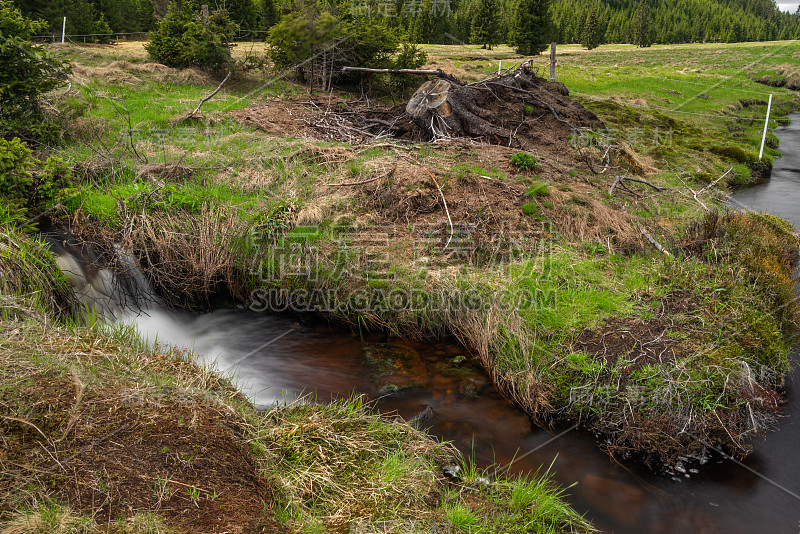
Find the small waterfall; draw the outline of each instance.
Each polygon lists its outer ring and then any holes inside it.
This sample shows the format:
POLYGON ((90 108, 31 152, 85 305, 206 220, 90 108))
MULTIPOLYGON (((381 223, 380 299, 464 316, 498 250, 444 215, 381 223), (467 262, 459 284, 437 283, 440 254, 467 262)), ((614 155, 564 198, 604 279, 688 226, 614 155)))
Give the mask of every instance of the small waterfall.
POLYGON ((277 374, 262 375, 253 373, 249 366, 250 362, 240 363, 254 353, 253 346, 261 344, 259 338, 278 335, 286 330, 282 322, 270 316, 251 314, 244 318, 241 313, 231 310, 219 310, 203 314, 195 314, 180 310, 171 309, 159 298, 142 271, 135 257, 117 244, 111 251, 103 251, 81 242, 70 231, 50 230, 40 235, 56 256, 56 263, 69 280, 74 296, 74 312, 87 323, 97 318, 108 324, 133 324, 150 347, 158 345, 192 350, 196 361, 201 364, 215 367, 223 373, 234 374, 233 379, 239 389, 250 395, 255 404, 264 407, 284 398, 295 396, 295 391, 282 391, 280 385, 272 383, 277 374))
POLYGON ((135 310, 142 310, 162 307, 162 303, 155 293, 133 257, 118 246, 109 253, 100 253, 91 246, 79 243, 70 231, 49 231, 40 235, 56 255, 56 263, 69 280, 75 298, 76 314, 85 318, 90 313, 96 314, 105 320, 113 322, 135 310))

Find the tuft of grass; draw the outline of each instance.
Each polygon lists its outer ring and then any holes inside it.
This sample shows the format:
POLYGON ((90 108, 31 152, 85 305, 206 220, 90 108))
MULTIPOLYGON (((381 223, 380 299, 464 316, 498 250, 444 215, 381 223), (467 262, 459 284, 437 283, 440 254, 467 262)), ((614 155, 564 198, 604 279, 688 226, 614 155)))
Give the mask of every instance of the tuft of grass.
POLYGON ((68 281, 56 264, 48 246, 8 224, 4 224, 0 220, 0 298, 0 316, 6 316, 18 313, 36 313, 40 310, 64 318, 70 313, 72 298, 68 281))
POLYGON ((521 209, 524 214, 533 217, 537 217, 541 215, 540 210, 538 206, 535 202, 530 202, 522 205, 521 209))
POLYGON ((478 524, 478 519, 471 509, 461 503, 455 503, 444 508, 448 520, 453 526, 462 531, 472 532, 472 528, 478 524))
POLYGON ((548 185, 544 183, 534 183, 525 192, 526 196, 531 197, 542 196, 546 196, 550 194, 550 190, 548 185))
MULTIPOLYGON (((89 534, 95 530, 97 526, 91 517, 74 513, 71 509, 53 502, 37 502, 34 507, 17 512, 14 516, 0 527, 0 534, 89 534)), ((127 531, 133 533, 137 531, 127 531)))

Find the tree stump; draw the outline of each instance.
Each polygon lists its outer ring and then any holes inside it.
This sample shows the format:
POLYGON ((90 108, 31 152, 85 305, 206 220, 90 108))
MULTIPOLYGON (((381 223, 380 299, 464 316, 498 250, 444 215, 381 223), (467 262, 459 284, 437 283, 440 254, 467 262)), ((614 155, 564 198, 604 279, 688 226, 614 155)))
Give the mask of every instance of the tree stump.
POLYGON ((476 98, 483 90, 473 86, 468 86, 443 78, 439 78, 422 84, 407 103, 406 111, 415 124, 426 131, 434 139, 458 137, 482 137, 494 144, 506 144, 517 147, 519 143, 508 129, 496 125, 499 120, 495 113, 478 104, 476 98))

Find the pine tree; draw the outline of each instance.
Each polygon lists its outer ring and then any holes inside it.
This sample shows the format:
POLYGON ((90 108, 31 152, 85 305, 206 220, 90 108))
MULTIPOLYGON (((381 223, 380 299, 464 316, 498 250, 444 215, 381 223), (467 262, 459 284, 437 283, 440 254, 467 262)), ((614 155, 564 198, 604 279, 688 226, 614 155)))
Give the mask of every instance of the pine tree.
POLYGON ((586 17, 586 21, 583 27, 583 32, 581 36, 581 42, 582 46, 589 50, 596 48, 600 43, 602 41, 601 28, 595 11, 593 11, 586 17))
POLYGON ((571 42, 578 42, 582 40, 582 36, 584 35, 584 31, 587 20, 587 15, 585 12, 581 12, 578 16, 578 20, 576 28, 576 32, 573 39, 571 39, 571 42))
POLYGON ((651 16, 649 6, 646 0, 640 0, 635 12, 632 22, 632 36, 633 44, 639 47, 647 47, 651 46, 652 42, 651 16))
POLYGON ((553 32, 552 20, 549 10, 549 0, 519 0, 515 7, 509 30, 509 44, 515 45, 517 53, 524 55, 535 55, 547 49, 553 32))
MULTIPOLYGON (((254 29, 256 11, 252 0, 226 0, 220 3, 229 14, 231 20, 240 26, 240 28, 249 30, 254 29)), ((213 3, 209 2, 209 6, 213 11, 213 3)))
POLYGON ((268 30, 277 23, 279 18, 274 0, 261 0, 261 30, 268 30))
POLYGON ((483 48, 487 48, 491 50, 494 45, 499 44, 500 16, 499 6, 497 0, 479 0, 476 12, 471 25, 471 40, 473 44, 481 44, 483 48))

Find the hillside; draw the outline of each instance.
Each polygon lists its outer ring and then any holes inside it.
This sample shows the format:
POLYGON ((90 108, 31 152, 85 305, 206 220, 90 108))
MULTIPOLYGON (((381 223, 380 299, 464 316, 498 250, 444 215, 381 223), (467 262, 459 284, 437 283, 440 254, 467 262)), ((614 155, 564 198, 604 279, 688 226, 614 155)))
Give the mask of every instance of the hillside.
MULTIPOLYGON (((800 19, 797 15, 781 12, 773 0, 656 0, 650 3, 652 39, 656 43, 665 44, 691 42, 730 42, 763 41, 796 39, 800 31, 800 19)), ((595 10, 606 43, 623 43, 631 41, 631 23, 638 3, 632 0, 612 0, 605 2, 598 0, 556 0, 551 9, 556 30, 556 40, 563 43, 581 42, 581 25, 587 14, 595 10)))
MULTIPOLYGON (((694 42, 735 42, 789 40, 800 36, 800 15, 780 12, 775 0, 650 0, 648 18, 652 41, 659 44, 694 42)), ((384 22, 389 27, 408 36, 413 42, 433 44, 476 44, 475 27, 484 23, 488 12, 496 29, 496 43, 509 43, 514 40, 510 28, 519 0, 397 0, 391 4, 364 0, 338 0, 329 4, 327 8, 344 18, 366 17, 384 22)), ((168 0, 123 0, 115 2, 82 0, 13 0, 25 15, 45 20, 49 28, 43 35, 61 33, 62 16, 66 16, 66 32, 75 42, 111 39, 96 34, 109 33, 149 32, 167 11, 168 0)), ((601 43, 632 43, 632 23, 639 2, 632 0, 541 0, 549 4, 552 21, 551 33, 558 43, 581 43, 585 18, 595 11, 601 43)), ((239 38, 261 40, 282 15, 296 11, 291 3, 279 0, 228 0, 224 5, 240 29, 239 38)))

